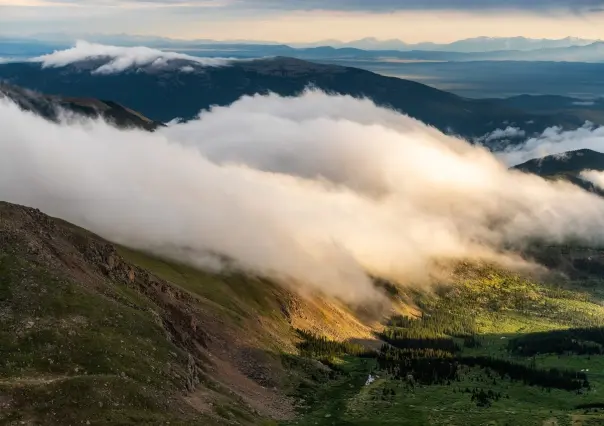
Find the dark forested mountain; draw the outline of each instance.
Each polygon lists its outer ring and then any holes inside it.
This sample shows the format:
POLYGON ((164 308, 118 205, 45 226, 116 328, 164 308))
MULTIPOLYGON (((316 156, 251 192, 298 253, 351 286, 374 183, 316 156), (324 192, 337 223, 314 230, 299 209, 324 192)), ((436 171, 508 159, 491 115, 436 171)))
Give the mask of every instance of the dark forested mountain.
POLYGON ((0 79, 47 93, 68 96, 113 100, 139 111, 154 120, 166 122, 175 118, 192 118, 202 109, 215 105, 228 105, 244 95, 272 92, 286 96, 296 95, 310 86, 334 93, 368 97, 380 105, 391 107, 447 132, 469 137, 476 137, 508 125, 520 125, 527 133, 538 132, 549 126, 579 127, 585 120, 571 114, 534 114, 500 104, 496 101, 475 100, 464 98, 412 81, 380 75, 356 68, 318 64, 291 58, 278 57, 267 59, 234 62, 228 66, 214 67, 201 67, 198 63, 185 60, 172 60, 163 67, 151 66, 131 68, 118 73, 104 74, 92 72, 111 59, 80 61, 61 67, 44 67, 38 62, 0 64, 0 79))
POLYGON ((591 170, 604 171, 604 153, 597 152, 589 149, 578 150, 531 160, 522 164, 515 166, 516 169, 526 172, 541 175, 539 176, 548 177, 563 174, 577 174, 584 170, 591 170))
POLYGON ((62 110, 89 117, 97 117, 101 116, 107 120, 121 127, 136 127, 148 130, 153 130, 162 124, 151 120, 139 113, 112 101, 104 101, 92 98, 84 98, 53 96, 15 86, 0 83, 0 97, 7 97, 25 110, 33 112, 55 122, 59 117, 62 110))
POLYGON ((567 152, 560 154, 547 156, 542 158, 534 159, 514 167, 516 169, 541 176, 545 178, 564 179, 569 181, 589 191, 604 195, 604 192, 592 183, 580 177, 580 173, 585 170, 604 171, 604 153, 597 152, 589 149, 581 149, 574 151, 567 152))

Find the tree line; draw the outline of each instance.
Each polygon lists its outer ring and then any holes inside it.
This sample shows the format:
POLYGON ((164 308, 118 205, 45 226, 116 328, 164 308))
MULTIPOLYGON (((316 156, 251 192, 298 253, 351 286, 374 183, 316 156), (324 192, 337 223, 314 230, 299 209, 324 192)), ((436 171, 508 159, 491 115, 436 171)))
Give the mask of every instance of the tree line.
POLYGON ((604 354, 604 328, 598 327, 591 327, 589 328, 578 328, 545 332, 533 333, 512 339, 508 343, 507 347, 508 351, 516 355, 523 356, 533 356, 539 354, 560 354, 571 353, 579 355, 595 355, 604 354))
POLYGON ((309 331, 297 329, 296 332, 302 340, 297 346, 303 356, 311 358, 330 358, 339 357, 345 355, 350 355, 364 357, 375 357, 376 352, 369 349, 359 344, 348 342, 337 342, 309 331))

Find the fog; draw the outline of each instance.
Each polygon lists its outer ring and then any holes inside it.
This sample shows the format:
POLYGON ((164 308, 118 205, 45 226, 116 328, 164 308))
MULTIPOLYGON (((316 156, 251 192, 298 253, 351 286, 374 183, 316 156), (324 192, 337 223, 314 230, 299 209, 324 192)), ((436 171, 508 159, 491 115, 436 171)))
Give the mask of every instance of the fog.
POLYGON ((530 138, 523 143, 511 146, 507 149, 496 154, 501 159, 510 166, 514 166, 536 158, 541 158, 550 155, 562 154, 566 152, 582 149, 589 149, 600 152, 604 152, 604 127, 599 127, 587 121, 584 126, 574 130, 564 130, 559 127, 552 127, 548 128, 540 135, 536 137, 530 138))
POLYGON ((535 237, 554 244, 575 237, 588 244, 604 244, 604 200, 571 185, 507 170, 507 165, 487 150, 446 135, 415 120, 364 100, 309 91, 297 98, 282 98, 277 95, 245 97, 232 105, 203 112, 197 120, 173 125, 154 133, 136 130, 120 131, 99 120, 54 124, 22 111, 4 99, 0 101, 0 199, 32 206, 91 230, 115 242, 168 256, 206 268, 221 268, 217 253, 232 259, 237 267, 272 278, 299 291, 319 291, 356 304, 382 298, 369 279, 369 273, 404 284, 419 285, 444 278, 452 265, 461 260, 489 261, 511 266, 525 263, 507 249, 521 247, 535 237))

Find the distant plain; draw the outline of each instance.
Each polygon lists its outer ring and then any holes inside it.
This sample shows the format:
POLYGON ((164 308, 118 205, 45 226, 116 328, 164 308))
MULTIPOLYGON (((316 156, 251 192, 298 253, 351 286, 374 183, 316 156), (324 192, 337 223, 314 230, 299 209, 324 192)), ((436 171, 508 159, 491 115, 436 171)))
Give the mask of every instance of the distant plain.
POLYGON ((551 62, 499 61, 464 62, 395 62, 388 60, 383 61, 329 60, 320 59, 316 62, 330 63, 366 69, 380 74, 417 81, 462 96, 474 98, 509 97, 524 94, 548 94, 587 99, 598 98, 604 96, 604 63, 551 62))

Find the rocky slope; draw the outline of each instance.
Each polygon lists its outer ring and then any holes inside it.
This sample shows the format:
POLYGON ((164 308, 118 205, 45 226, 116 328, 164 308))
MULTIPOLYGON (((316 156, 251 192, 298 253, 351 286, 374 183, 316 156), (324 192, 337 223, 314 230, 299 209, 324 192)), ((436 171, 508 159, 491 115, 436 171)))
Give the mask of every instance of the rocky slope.
POLYGON ((343 306, 325 301, 299 298, 267 281, 235 274, 212 275, 115 246, 84 230, 47 216, 36 210, 0 202, 0 316, 2 320, 0 370, 0 424, 62 425, 69 424, 180 424, 184 425, 261 424, 267 419, 287 419, 294 415, 294 400, 287 396, 296 384, 296 374, 284 364, 283 353, 296 354, 294 328, 302 328, 340 339, 356 336, 371 337, 369 328, 361 323, 343 306))

